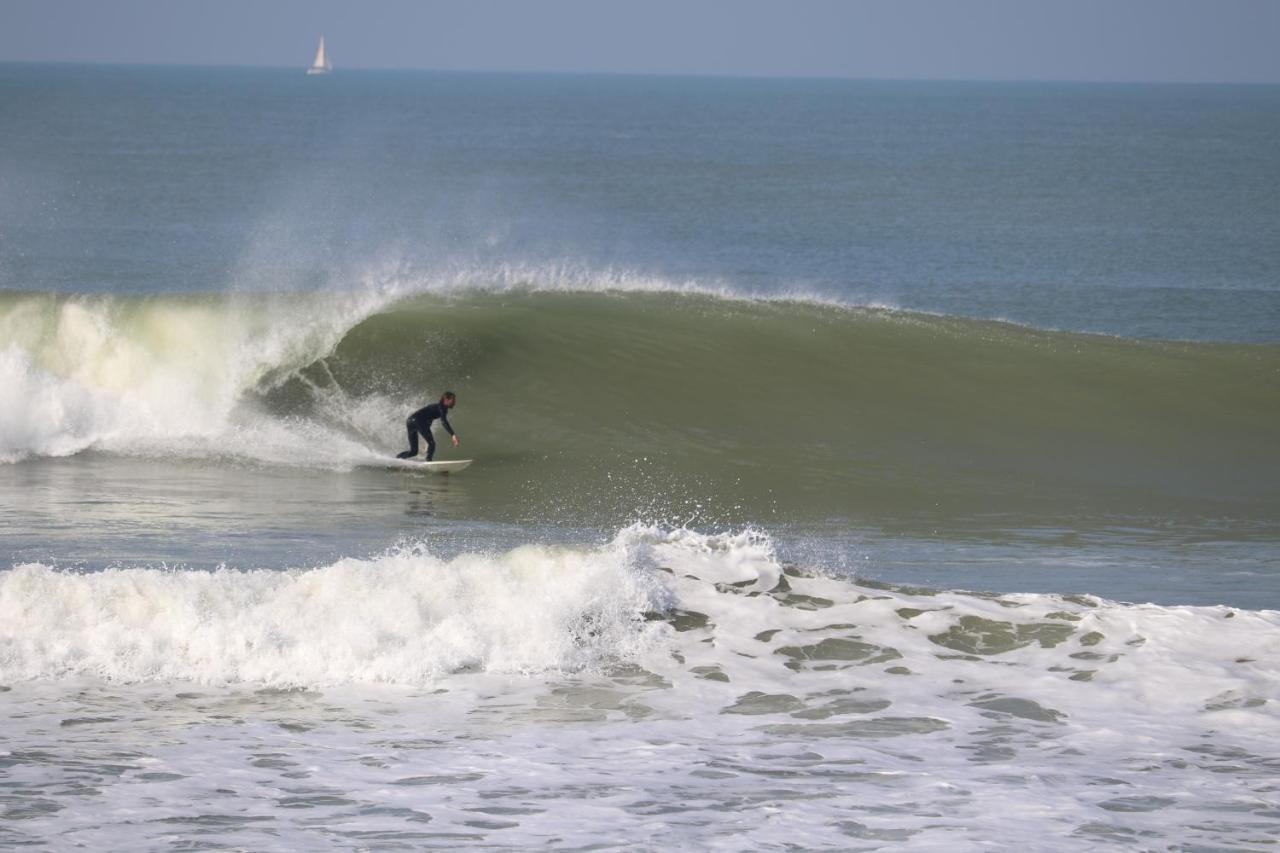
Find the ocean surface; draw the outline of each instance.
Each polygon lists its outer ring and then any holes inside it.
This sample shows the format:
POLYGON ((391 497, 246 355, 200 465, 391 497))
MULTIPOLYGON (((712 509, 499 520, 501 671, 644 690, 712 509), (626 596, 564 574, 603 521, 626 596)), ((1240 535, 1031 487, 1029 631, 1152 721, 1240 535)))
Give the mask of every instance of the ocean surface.
POLYGON ((552 849, 989 850, 1258 850, 1280 844, 1280 128, 1280 87, 935 83, 371 72, 0 64, 0 847, 144 850, 552 849), (445 477, 386 465, 405 444, 404 417, 450 388, 461 448, 442 442, 438 458, 475 458, 467 471, 445 477))

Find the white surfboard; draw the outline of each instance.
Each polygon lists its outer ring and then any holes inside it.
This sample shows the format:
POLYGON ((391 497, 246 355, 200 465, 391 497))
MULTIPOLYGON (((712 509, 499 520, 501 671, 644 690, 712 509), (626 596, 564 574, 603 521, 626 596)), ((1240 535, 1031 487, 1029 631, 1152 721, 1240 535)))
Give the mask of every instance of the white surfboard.
POLYGON ((447 473, 460 471, 468 467, 474 461, 470 459, 458 460, 436 461, 427 462, 408 459, 403 460, 393 459, 387 461, 387 468, 404 471, 415 471, 435 473, 447 473))

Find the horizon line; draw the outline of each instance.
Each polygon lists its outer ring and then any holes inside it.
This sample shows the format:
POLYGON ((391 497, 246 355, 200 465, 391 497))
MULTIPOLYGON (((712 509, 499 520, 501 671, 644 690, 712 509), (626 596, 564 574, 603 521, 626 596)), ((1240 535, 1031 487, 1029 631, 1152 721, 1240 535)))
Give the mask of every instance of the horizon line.
MULTIPOLYGON (((414 66, 394 66, 340 65, 330 73, 355 72, 395 72, 437 74, 535 76, 590 76, 652 78, 848 82, 995 84, 1125 85, 1180 86, 1280 86, 1280 81, 1214 79, 1210 80, 1130 79, 1077 79, 1046 77, 993 78, 860 76, 843 76, 816 74, 775 74, 683 71, 647 71, 492 69, 431 68, 414 66)), ((112 60, 52 59, 0 59, 0 66, 56 66, 286 71, 295 70, 304 75, 308 66, 304 64, 227 64, 112 60)))

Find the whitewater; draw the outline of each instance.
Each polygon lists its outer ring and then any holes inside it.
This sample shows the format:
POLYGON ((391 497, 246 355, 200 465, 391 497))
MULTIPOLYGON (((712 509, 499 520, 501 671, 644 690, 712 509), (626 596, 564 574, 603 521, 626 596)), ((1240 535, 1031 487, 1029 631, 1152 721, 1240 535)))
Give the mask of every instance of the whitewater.
POLYGON ((311 78, 278 70, 0 66, 0 846, 47 850, 294 849, 1261 850, 1280 839, 1280 548, 1280 199, 1261 178, 1279 170, 1280 90, 1270 87, 931 84, 353 72, 311 78), (451 419, 472 467, 449 477, 383 467, 404 445, 404 417, 448 389, 459 394, 451 419))
POLYGON ((0 679, 25 712, 7 727, 26 747, 3 754, 9 797, 28 813, 4 832, 12 844, 37 838, 54 826, 64 843, 155 845, 192 833, 259 849, 463 843, 520 847, 532 844, 831 848, 877 842, 924 850, 1024 845, 1087 850, 1102 844, 1266 843, 1276 830, 1274 740, 1280 612, 1125 605, 1089 597, 938 592, 832 577, 778 562, 768 537, 754 533, 717 536, 633 526, 591 549, 534 547, 441 560, 419 547, 307 570, 184 572, 122 567, 84 576, 26 564, 0 578, 0 679), (96 798, 90 816, 64 815, 52 788, 96 798), (195 814, 153 801, 159 785, 170 802, 200 802, 195 814))

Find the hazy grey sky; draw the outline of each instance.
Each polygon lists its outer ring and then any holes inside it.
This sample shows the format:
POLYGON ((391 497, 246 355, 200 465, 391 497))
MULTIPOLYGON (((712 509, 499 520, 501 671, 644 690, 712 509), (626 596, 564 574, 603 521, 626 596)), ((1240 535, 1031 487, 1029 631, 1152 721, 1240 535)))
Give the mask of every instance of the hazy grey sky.
POLYGON ((0 61, 66 61, 299 66, 309 64, 318 34, 324 32, 335 67, 621 72, 882 78, 1280 82, 1280 0, 751 0, 347 0, 0 0, 0 61))

